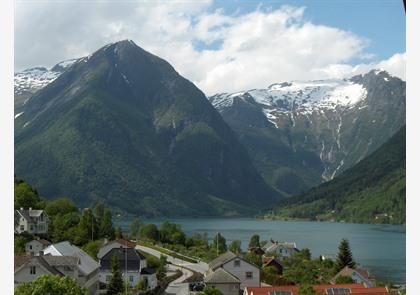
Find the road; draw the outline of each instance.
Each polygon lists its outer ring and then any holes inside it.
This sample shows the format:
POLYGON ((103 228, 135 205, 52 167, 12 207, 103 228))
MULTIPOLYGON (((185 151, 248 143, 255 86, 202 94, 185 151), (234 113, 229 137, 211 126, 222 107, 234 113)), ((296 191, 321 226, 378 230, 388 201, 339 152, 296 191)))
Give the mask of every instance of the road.
MULTIPOLYGON (((181 283, 185 280, 193 275, 193 272, 188 269, 204 274, 208 269, 208 264, 201 261, 197 263, 192 263, 181 259, 175 258, 164 253, 163 255, 167 256, 167 261, 171 263, 167 267, 167 275, 171 275, 178 269, 182 271, 182 276, 169 284, 164 293, 166 295, 188 295, 188 283, 181 283)), ((148 247, 137 245, 135 249, 140 250, 159 258, 162 255, 162 253, 154 249, 148 247)))
MULTIPOLYGON (((173 264, 181 266, 203 274, 207 271, 209 267, 207 263, 200 261, 197 263, 193 263, 183 260, 164 254, 163 255, 167 256, 167 260, 173 264)), ((147 247, 138 245, 137 244, 136 249, 143 251, 157 257, 160 257, 162 253, 154 249, 147 247)))

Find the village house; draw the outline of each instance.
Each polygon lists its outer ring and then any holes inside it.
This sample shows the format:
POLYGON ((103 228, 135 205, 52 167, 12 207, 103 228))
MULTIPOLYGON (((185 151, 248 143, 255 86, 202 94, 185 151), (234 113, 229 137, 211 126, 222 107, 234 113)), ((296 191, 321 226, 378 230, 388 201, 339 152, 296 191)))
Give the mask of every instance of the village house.
POLYGON ((347 266, 346 266, 333 278, 331 282, 334 283, 339 276, 346 276, 351 278, 354 282, 359 284, 363 284, 367 287, 371 287, 375 286, 375 281, 373 277, 372 277, 367 269, 363 268, 358 268, 354 269, 347 266))
POLYGON ((274 255, 278 258, 282 260, 285 258, 289 258, 299 251, 299 250, 294 242, 285 242, 271 241, 264 245, 263 249, 268 257, 270 254, 274 255))
POLYGON ((217 288, 223 287, 222 292, 228 292, 225 290, 230 290, 228 294, 237 294, 246 287, 255 286, 260 286, 260 271, 259 267, 247 261, 242 257, 229 251, 212 260, 209 264, 209 270, 205 273, 204 282, 217 288), (236 289, 239 281, 240 282, 238 291, 236 289))
POLYGON ((135 248, 136 244, 126 240, 122 239, 118 239, 110 241, 104 243, 104 244, 99 250, 97 256, 98 259, 100 259, 112 249, 115 248, 135 248))
POLYGON ((32 256, 37 256, 41 253, 43 253, 42 251, 51 244, 50 242, 44 239, 35 239, 25 244, 25 251, 27 255, 32 256))
POLYGON ((221 267, 216 270, 205 277, 204 281, 206 286, 215 288, 221 291, 225 295, 238 295, 240 291, 240 286, 241 282, 238 278, 227 271, 221 267))
POLYGON ((15 232, 21 234, 19 233, 27 232, 34 235, 43 235, 48 233, 48 224, 49 220, 47 215, 44 210, 34 210, 30 207, 27 211, 23 208, 18 209, 20 210, 15 210, 15 232))
POLYGON ((155 270, 147 267, 147 261, 145 257, 134 249, 135 244, 124 240, 117 240, 107 243, 99 249, 98 256, 100 263, 100 267, 99 280, 102 285, 107 285, 112 275, 111 271, 112 259, 115 254, 119 262, 120 270, 124 279, 130 286, 134 287, 138 284, 140 280, 144 280, 148 289, 154 289, 157 285, 157 279, 155 270))
POLYGON ((39 276, 44 275, 49 275, 68 276, 76 280, 77 280, 78 276, 78 272, 77 267, 79 262, 79 258, 71 256, 45 256, 41 255, 39 256, 15 256, 14 261, 14 276, 15 286, 25 282, 30 282, 36 280, 39 276))
POLYGON ((283 273, 284 267, 281 261, 280 261, 274 257, 263 257, 262 266, 263 268, 268 267, 272 267, 275 269, 276 269, 278 275, 282 275, 283 273))
MULTIPOLYGON (((388 295, 390 294, 395 295, 399 294, 396 292, 390 291, 385 287, 367 287, 362 284, 339 284, 337 285, 316 285, 312 286, 315 292, 322 294, 350 294, 354 293, 360 295, 388 295)), ((256 287, 249 287, 245 288, 244 295, 297 295, 299 291, 299 286, 293 285, 288 286, 278 286, 256 287)))
POLYGON ((94 294, 98 288, 99 282, 99 271, 100 265, 85 252, 79 248, 73 245, 69 241, 64 241, 59 243, 51 245, 44 249, 44 256, 48 255, 55 256, 70 256, 78 258, 79 262, 77 266, 78 273, 76 281, 78 285, 82 287, 87 289, 90 294, 94 294))

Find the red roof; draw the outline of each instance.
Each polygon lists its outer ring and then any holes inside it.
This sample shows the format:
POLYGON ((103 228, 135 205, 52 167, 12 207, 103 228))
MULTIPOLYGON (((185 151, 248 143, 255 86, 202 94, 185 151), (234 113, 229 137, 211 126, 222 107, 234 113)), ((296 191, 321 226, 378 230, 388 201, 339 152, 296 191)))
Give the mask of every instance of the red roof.
POLYGON ((24 264, 29 260, 32 258, 29 256, 14 256, 14 267, 17 268, 24 264))
POLYGON ((122 239, 118 239, 110 241, 106 244, 109 244, 115 242, 116 242, 124 246, 132 248, 135 248, 136 244, 130 241, 122 239))
MULTIPOLYGON (((314 285, 313 288, 316 291, 321 294, 326 294, 326 289, 331 288, 347 288, 351 289, 351 294, 368 295, 387 295, 392 294, 384 287, 367 288, 362 284, 337 284, 335 285, 314 285)), ((297 294, 299 290, 299 286, 294 285, 290 286, 281 286, 259 287, 247 287, 246 289, 247 295, 267 295, 271 292, 276 291, 290 291, 293 295, 297 294)))

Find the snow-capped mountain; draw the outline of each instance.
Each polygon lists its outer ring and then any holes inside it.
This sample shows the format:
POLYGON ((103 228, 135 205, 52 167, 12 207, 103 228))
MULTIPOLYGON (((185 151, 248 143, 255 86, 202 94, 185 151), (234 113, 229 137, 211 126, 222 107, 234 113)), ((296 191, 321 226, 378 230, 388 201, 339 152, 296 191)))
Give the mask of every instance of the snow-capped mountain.
POLYGON ((79 59, 71 59, 64 61, 60 62, 50 69, 43 67, 35 67, 31 68, 15 73, 14 78, 15 107, 18 108, 27 102, 31 95, 40 89, 44 87, 53 81, 67 69, 79 59))
POLYGON ((380 70, 375 70, 365 74, 342 80, 293 81, 273 84, 265 89, 255 89, 233 93, 224 93, 211 96, 209 100, 233 129, 237 132, 242 142, 248 149, 256 165, 269 183, 278 189, 290 193, 296 193, 322 181, 329 180, 367 156, 393 135, 405 122, 405 82, 380 70))

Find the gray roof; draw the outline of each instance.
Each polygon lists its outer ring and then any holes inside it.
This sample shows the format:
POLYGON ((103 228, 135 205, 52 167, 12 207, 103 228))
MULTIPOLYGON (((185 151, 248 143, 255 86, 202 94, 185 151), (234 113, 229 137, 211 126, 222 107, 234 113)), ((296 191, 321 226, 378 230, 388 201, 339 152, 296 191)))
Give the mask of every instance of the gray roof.
POLYGON ((78 257, 68 256, 53 256, 47 255, 49 256, 42 256, 43 259, 51 266, 68 266, 73 267, 78 265, 79 259, 78 257))
POLYGON ((297 243, 285 242, 273 242, 275 243, 270 243, 270 244, 265 246, 264 249, 267 252, 273 252, 280 248, 281 249, 287 249, 294 250, 298 250, 296 244, 297 243))
POLYGON ((132 242, 123 240, 122 239, 118 239, 116 240, 110 241, 101 247, 98 252, 97 257, 98 258, 100 259, 106 255, 111 249, 116 248, 133 248, 136 246, 132 242))
POLYGON ((211 273, 204 278, 204 282, 207 283, 216 283, 214 284, 220 283, 218 284, 225 283, 240 283, 240 280, 235 276, 224 269, 222 268, 218 268, 217 270, 211 273))
POLYGON ((31 222, 33 217, 38 217, 45 211, 43 210, 37 210, 27 209, 29 210, 23 209, 15 210, 18 212, 27 220, 31 222))
POLYGON ((36 261, 52 274, 54 275, 58 275, 62 276, 63 274, 59 271, 45 259, 47 257, 45 256, 26 256, 25 259, 20 259, 22 263, 18 264, 16 264, 16 257, 15 260, 15 273, 19 271, 25 265, 32 261, 36 261))
POLYGON ((209 268, 213 270, 214 270, 227 262, 239 256, 230 251, 227 251, 227 252, 219 256, 210 262, 209 263, 209 268))
POLYGON ((80 260, 80 264, 78 266, 79 270, 84 274, 87 275, 98 269, 100 267, 99 263, 92 258, 85 252, 79 248, 71 244, 67 240, 50 246, 45 249, 44 253, 49 253, 54 254, 49 251, 53 248, 63 256, 71 256, 76 257, 80 260))

